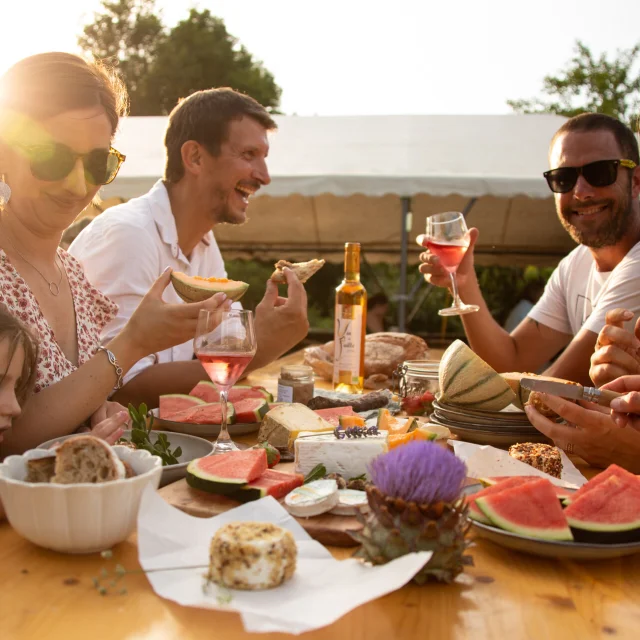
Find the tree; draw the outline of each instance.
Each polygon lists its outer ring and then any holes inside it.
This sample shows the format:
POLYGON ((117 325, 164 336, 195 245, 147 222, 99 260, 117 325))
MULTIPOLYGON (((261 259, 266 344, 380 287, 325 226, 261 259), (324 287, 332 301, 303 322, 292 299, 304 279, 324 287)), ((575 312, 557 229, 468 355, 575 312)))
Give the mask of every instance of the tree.
POLYGON ((140 112, 141 105, 145 102, 144 85, 153 61, 157 53, 157 49, 166 37, 165 30, 160 19, 156 14, 155 0, 119 0, 112 2, 103 0, 103 13, 95 14, 93 23, 86 26, 78 40, 81 48, 95 58, 116 65, 127 87, 131 103, 131 115, 147 115, 140 112))
POLYGON ((554 113, 570 117, 586 111, 603 113, 630 123, 638 115, 640 103, 640 70, 634 68, 640 53, 640 43, 628 50, 619 50, 616 57, 610 62, 604 53, 597 60, 588 47, 580 41, 576 42, 576 53, 566 69, 556 76, 550 75, 544 78, 542 91, 549 99, 511 100, 506 102, 516 111, 522 113, 554 113))
POLYGON ((104 13, 95 15, 94 23, 85 27, 84 34, 79 41, 83 50, 100 59, 107 58, 116 59, 130 94, 132 115, 166 115, 180 99, 197 90, 227 86, 248 94, 273 112, 277 112, 281 91, 275 82, 273 75, 254 59, 247 49, 228 33, 223 20, 212 15, 209 10, 191 9, 187 18, 167 32, 155 12, 154 0, 121 0, 110 2, 103 0, 104 13))

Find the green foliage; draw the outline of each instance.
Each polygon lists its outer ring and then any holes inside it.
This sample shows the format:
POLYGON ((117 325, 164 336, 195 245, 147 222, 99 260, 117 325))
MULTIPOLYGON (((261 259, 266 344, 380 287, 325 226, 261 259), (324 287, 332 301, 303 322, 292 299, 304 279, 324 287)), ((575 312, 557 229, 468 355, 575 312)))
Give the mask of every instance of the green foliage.
MULTIPOLYGON (((526 267, 477 266, 476 270, 483 295, 496 320, 502 324, 513 307, 525 296, 528 285, 532 283, 545 284, 554 268, 541 268, 531 265, 526 267)), ((333 333, 334 290, 343 278, 343 268, 341 264, 327 263, 306 285, 309 302, 309 320, 312 330, 333 333)), ((417 334, 442 334, 450 337, 464 334, 460 317, 450 317, 445 321, 437 314, 438 310, 451 304, 451 294, 445 289, 430 287, 428 296, 409 323, 408 330, 417 334)), ((225 263, 230 278, 247 282, 250 286, 242 301, 245 308, 255 309, 264 294, 265 284, 273 269, 272 263, 253 260, 230 260, 225 263)), ((401 268, 396 264, 381 263, 370 266, 363 264, 361 278, 370 296, 380 292, 381 287, 390 299, 388 319, 390 327, 395 324, 397 316, 397 302, 392 298, 397 294, 401 268)), ((410 267, 407 275, 408 291, 421 277, 416 267, 410 267)), ((408 313, 428 286, 423 283, 416 296, 407 306, 408 313)), ((282 295, 286 295, 286 287, 281 287, 282 295)))
POLYGON ((79 43, 84 52, 98 59, 107 59, 116 62, 129 91, 131 103, 131 115, 165 115, 176 105, 179 99, 198 90, 227 86, 248 94, 273 112, 277 112, 281 94, 272 74, 258 61, 226 30, 223 20, 212 15, 209 10, 191 9, 187 18, 169 30, 162 24, 153 0, 119 0, 112 2, 103 0, 101 13, 95 13, 94 22, 85 27, 79 43))
POLYGON ((640 43, 627 50, 618 50, 616 57, 610 61, 604 53, 597 59, 588 47, 578 40, 576 44, 576 52, 566 69, 555 76, 550 74, 544 78, 542 92, 547 97, 543 99, 521 100, 508 100, 508 104, 517 112, 526 113, 553 113, 570 117, 586 111, 603 113, 630 123, 640 114, 640 71, 637 67, 638 57, 640 53, 640 43))

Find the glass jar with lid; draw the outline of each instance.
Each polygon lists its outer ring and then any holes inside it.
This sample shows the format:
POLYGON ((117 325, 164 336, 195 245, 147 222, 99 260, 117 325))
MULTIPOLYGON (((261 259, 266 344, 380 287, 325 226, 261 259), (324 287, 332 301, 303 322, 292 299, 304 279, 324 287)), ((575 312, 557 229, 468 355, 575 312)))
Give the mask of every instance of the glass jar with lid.
POLYGON ((278 381, 278 385, 277 402, 287 402, 298 403, 306 405, 313 397, 314 393, 314 375, 313 370, 310 366, 304 365, 288 365, 282 367, 278 381))
POLYGON ((394 374, 394 389, 402 399, 402 408, 408 415, 429 415, 432 410, 432 402, 439 391, 439 382, 438 375, 440 362, 432 360, 412 360, 403 362, 396 370, 394 374))

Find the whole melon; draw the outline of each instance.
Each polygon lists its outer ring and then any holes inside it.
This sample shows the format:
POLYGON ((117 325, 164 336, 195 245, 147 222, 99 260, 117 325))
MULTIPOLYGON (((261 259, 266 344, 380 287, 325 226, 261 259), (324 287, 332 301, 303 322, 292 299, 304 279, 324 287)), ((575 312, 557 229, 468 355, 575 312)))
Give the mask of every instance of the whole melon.
POLYGON ((461 340, 456 340, 447 349, 442 357, 439 368, 440 401, 454 405, 458 405, 480 410, 495 411, 500 411, 515 401, 516 396, 507 382, 491 367, 478 356, 461 340))

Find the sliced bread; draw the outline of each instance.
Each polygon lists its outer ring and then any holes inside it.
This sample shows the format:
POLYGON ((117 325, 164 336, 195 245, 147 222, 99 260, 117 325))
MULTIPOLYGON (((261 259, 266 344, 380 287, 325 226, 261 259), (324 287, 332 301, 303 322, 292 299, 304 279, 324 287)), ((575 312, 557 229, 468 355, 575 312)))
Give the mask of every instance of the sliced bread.
POLYGON ((89 435, 82 435, 67 440, 56 450, 55 473, 50 482, 62 484, 87 483, 101 483, 125 478, 125 467, 109 444, 103 440, 89 435))

